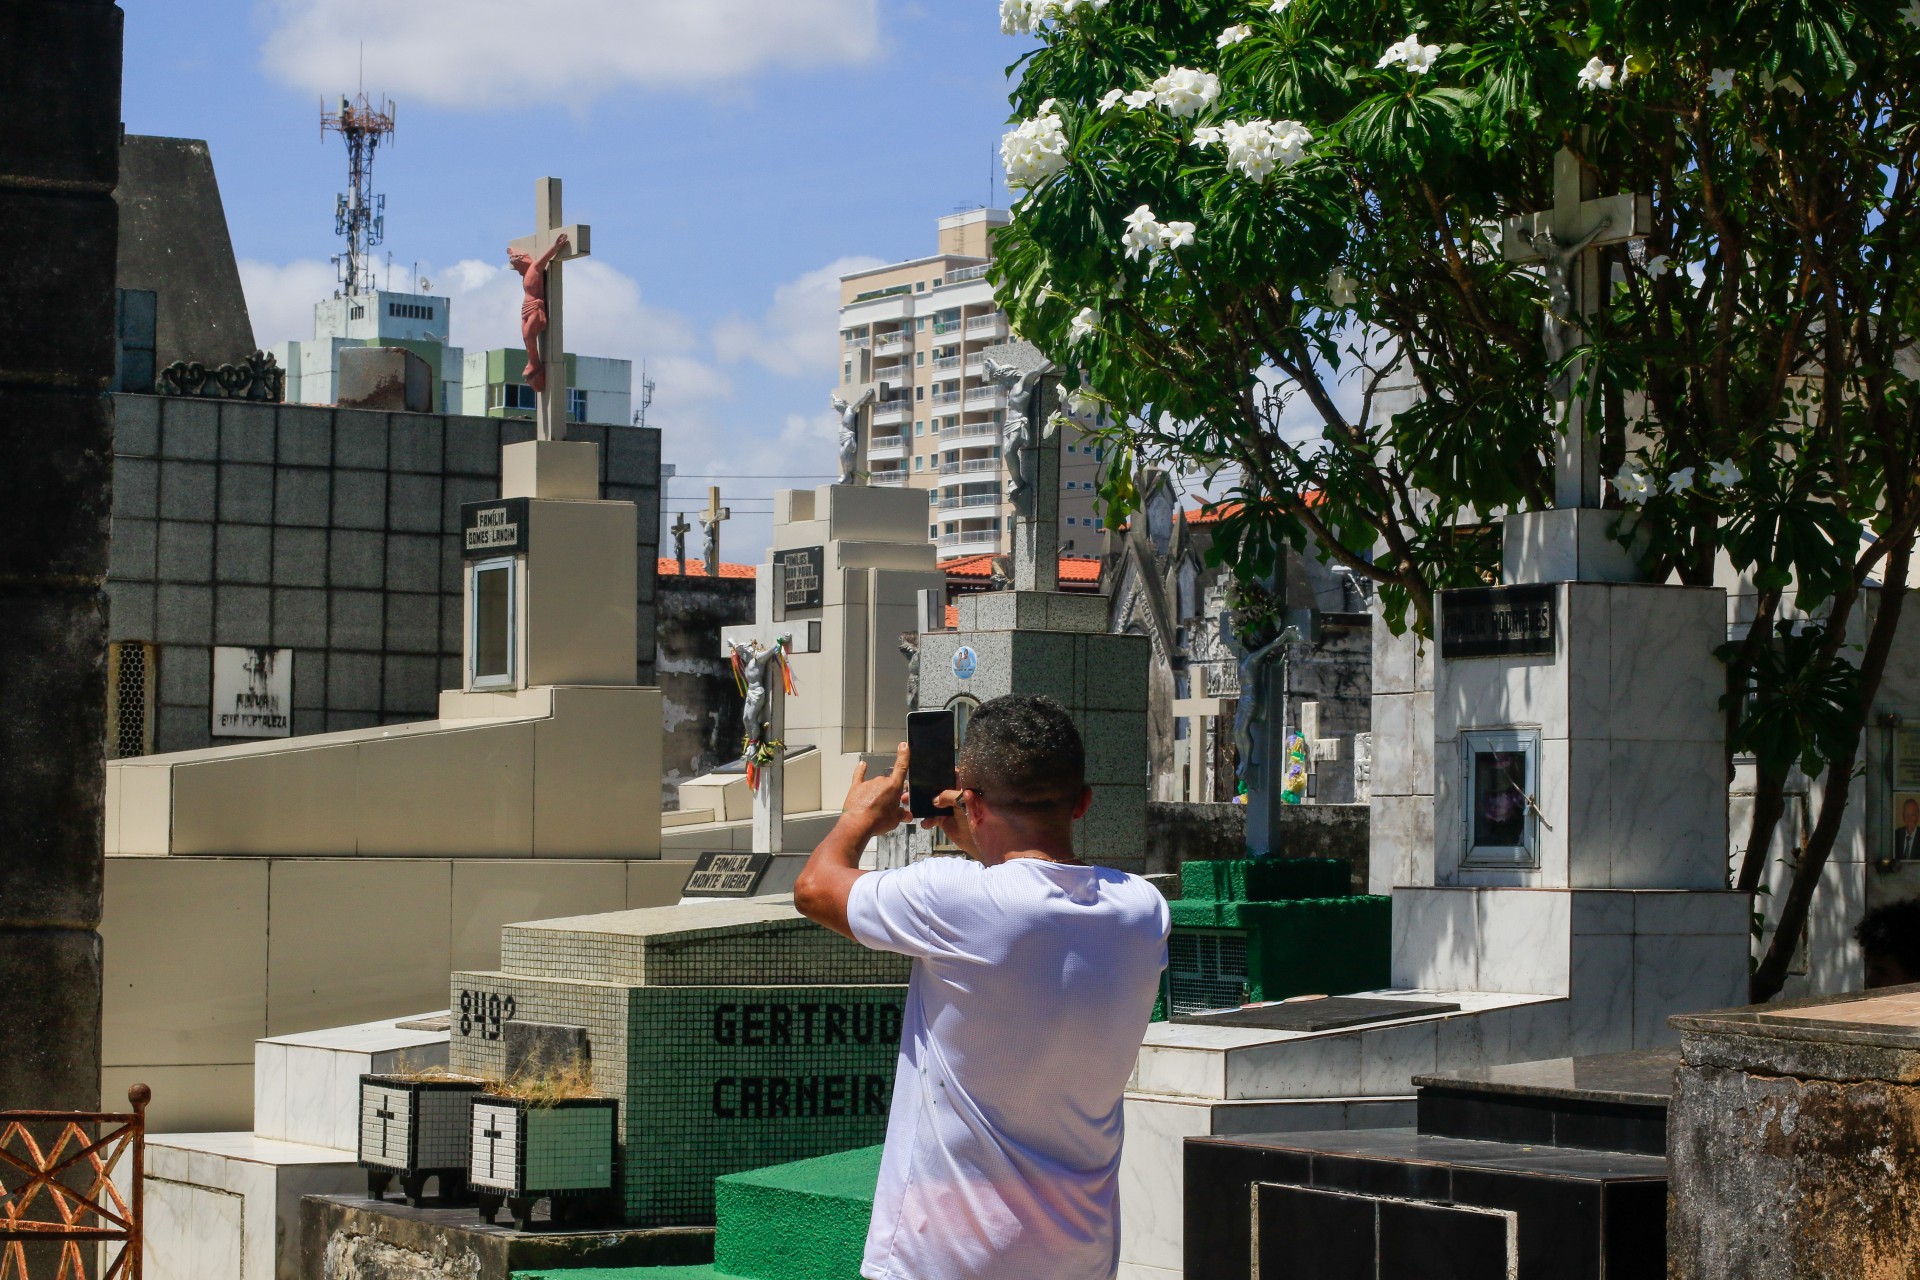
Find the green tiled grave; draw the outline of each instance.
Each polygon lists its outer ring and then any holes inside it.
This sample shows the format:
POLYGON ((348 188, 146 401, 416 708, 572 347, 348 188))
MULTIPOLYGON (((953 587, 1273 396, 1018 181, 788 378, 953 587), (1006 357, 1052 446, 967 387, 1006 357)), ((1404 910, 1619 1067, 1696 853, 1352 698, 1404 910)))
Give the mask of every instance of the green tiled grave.
POLYGON ((619 1099, 620 1175, 626 1221, 640 1227, 713 1222, 716 1177, 876 1143, 884 1136, 904 1006, 906 961, 869 952, 797 917, 786 902, 762 902, 659 909, 509 926, 502 971, 453 974, 450 1064, 455 1071, 498 1078, 506 1069, 504 1024, 515 1020, 585 1028, 595 1093, 619 1099))
POLYGON ((515 1273, 514 1280, 856 1280, 871 1215, 882 1149, 874 1146, 718 1178, 716 1188, 717 1222, 714 1265, 697 1267, 593 1269, 515 1273))
POLYGON ((1342 858, 1269 859, 1189 862, 1181 866, 1182 899, 1169 904, 1173 931, 1169 943, 1170 965, 1153 1018, 1164 1020, 1171 1005, 1175 1013, 1311 994, 1341 994, 1384 987, 1390 982, 1391 898, 1350 893, 1350 864, 1342 858))

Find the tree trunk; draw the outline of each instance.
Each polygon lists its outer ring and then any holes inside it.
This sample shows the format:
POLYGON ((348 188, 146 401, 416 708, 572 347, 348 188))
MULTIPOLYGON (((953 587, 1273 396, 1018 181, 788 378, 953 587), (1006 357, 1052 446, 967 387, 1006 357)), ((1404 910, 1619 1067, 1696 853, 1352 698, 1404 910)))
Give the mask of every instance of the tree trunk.
POLYGON ((106 658, 105 600, 112 471, 112 408, 107 392, 115 361, 115 292, 122 13, 110 0, 15 0, 0 6, 0 216, 10 249, 0 263, 0 509, 7 511, 9 534, 0 548, 0 813, 0 1107, 96 1110, 100 1101, 101 912, 106 658))
POLYGON ((1844 757, 1829 762, 1821 797, 1819 816, 1782 905, 1773 940, 1750 982, 1750 998, 1755 1004, 1772 1000, 1784 985, 1787 969, 1807 921, 1813 896, 1836 842, 1848 804, 1853 775, 1865 729, 1867 712, 1877 694, 1903 607, 1912 550, 1911 542, 1900 545, 1888 556, 1878 612, 1870 632, 1861 666, 1860 727, 1844 757))

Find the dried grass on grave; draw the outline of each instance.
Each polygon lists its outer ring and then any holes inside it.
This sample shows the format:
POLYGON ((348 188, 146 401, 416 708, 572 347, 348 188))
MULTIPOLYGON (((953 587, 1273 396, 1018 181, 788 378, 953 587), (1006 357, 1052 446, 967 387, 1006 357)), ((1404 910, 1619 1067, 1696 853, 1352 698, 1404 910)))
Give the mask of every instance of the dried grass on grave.
POLYGON ((590 1064, 576 1056, 565 1064, 534 1074, 517 1076, 489 1089, 494 1095, 514 1099, 535 1108, 550 1107, 564 1101, 600 1096, 593 1089, 590 1064))
POLYGON ((383 1074, 388 1078, 407 1083, 439 1082, 470 1083, 486 1086, 494 1083, 485 1077, 452 1071, 446 1064, 436 1064, 415 1068, 403 1055, 397 1068, 383 1074))

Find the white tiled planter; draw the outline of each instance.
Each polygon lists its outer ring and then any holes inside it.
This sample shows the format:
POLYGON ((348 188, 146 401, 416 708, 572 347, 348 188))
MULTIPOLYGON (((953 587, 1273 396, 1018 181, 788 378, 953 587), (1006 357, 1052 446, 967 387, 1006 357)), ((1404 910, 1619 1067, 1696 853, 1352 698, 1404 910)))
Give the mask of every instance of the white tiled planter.
POLYGON ((555 1224, 579 1220, 596 1204, 615 1196, 615 1137, 618 1103, 614 1098, 571 1099, 540 1108, 512 1099, 481 1094, 473 1098, 470 1132, 470 1183, 483 1221, 492 1222, 503 1201, 520 1229, 528 1229, 536 1201, 546 1198, 555 1224))
POLYGON ((472 1099, 485 1087, 477 1082, 365 1074, 360 1077, 358 1161, 367 1172, 369 1198, 381 1199, 392 1179, 397 1175, 408 1203, 419 1206, 427 1179, 438 1176, 441 1200, 456 1201, 464 1194, 470 1145, 472 1099))

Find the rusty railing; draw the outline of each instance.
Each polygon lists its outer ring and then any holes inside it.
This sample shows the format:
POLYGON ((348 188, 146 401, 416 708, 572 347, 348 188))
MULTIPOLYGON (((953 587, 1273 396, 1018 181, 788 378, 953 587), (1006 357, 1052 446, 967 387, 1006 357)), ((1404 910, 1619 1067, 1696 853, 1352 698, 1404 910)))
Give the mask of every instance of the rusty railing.
POLYGON ((129 1088, 130 1113, 87 1113, 60 1111, 0 1111, 0 1280, 30 1280, 29 1260, 54 1268, 53 1280, 91 1280, 97 1273, 87 1256, 86 1246, 123 1245, 117 1255, 98 1269, 97 1280, 142 1280, 142 1218, 145 1114, 151 1091, 142 1083, 129 1088), (124 1197, 114 1179, 117 1169, 128 1193, 124 1197))

